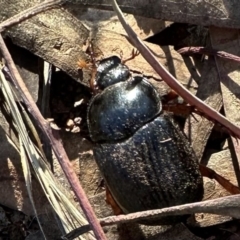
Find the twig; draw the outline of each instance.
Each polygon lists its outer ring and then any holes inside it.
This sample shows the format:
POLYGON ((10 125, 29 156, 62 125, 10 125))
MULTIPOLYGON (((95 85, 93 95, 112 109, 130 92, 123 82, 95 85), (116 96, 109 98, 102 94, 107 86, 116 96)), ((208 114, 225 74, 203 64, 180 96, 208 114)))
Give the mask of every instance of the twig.
POLYGON ((203 112, 211 118, 227 128, 234 135, 240 138, 240 129, 234 124, 229 121, 217 111, 207 105, 201 100, 196 97, 179 83, 161 64, 137 36, 131 28, 126 22, 122 13, 115 0, 112 0, 112 4, 115 11, 122 25, 127 33, 132 44, 135 46, 145 59, 169 86, 175 91, 187 102, 191 105, 196 107, 199 111, 203 112))
POLYGON ((223 51, 219 51, 215 49, 212 49, 204 47, 186 47, 179 49, 177 52, 180 54, 187 55, 200 54, 211 55, 226 59, 234 61, 240 63, 240 57, 223 51))
POLYGON ((64 0, 47 0, 45 1, 40 3, 23 11, 4 21, 0 24, 0 32, 4 31, 6 28, 12 26, 25 20, 39 13, 50 9, 57 5, 63 4, 66 1, 64 0))
POLYGON ((202 175, 203 176, 207 177, 211 179, 215 179, 218 183, 230 193, 234 195, 236 194, 240 194, 240 189, 236 186, 233 184, 228 180, 220 175, 210 168, 201 164, 199 165, 200 171, 202 175))
MULTIPOLYGON (((108 226, 121 223, 134 222, 141 220, 158 219, 162 217, 169 216, 182 215, 198 213, 210 213, 214 214, 230 216, 236 218, 240 218, 240 214, 239 210, 240 206, 240 195, 235 195, 233 196, 229 196, 211 200, 193 203, 187 204, 166 208, 146 211, 124 215, 105 217, 107 218, 100 219, 100 224, 103 226, 108 226)), ((74 230, 66 235, 63 239, 71 240, 87 231, 91 230, 89 225, 86 225, 74 230)))
POLYGON ((80 184, 76 174, 73 170, 67 155, 64 149, 59 135, 57 131, 53 129, 51 129, 48 123, 42 116, 34 101, 21 77, 17 69, 7 48, 1 35, 0 36, 0 49, 8 67, 13 78, 13 83, 18 90, 21 96, 26 107, 35 120, 39 127, 42 131, 43 135, 48 139, 57 158, 71 186, 81 206, 86 217, 89 222, 94 233, 97 239, 102 240, 106 239, 106 238, 102 229, 88 200, 85 193, 80 184))

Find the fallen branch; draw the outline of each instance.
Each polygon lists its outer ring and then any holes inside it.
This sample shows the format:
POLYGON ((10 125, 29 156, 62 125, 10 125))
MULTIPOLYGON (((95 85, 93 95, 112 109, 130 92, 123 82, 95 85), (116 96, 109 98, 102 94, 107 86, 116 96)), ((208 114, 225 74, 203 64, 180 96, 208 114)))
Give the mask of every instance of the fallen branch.
MULTIPOLYGON (((221 215, 230 216, 234 218, 240 218, 240 195, 236 195, 234 196, 223 197, 217 199, 199 202, 187 204, 166 208, 155 210, 151 210, 124 215, 105 217, 107 218, 100 219, 101 226, 108 226, 123 223, 136 222, 141 220, 158 219, 162 217, 180 215, 199 213, 209 213, 221 215)), ((87 231, 91 230, 89 224, 81 227, 74 230, 65 236, 63 239, 67 240, 71 240, 80 235, 87 232, 87 231)))
POLYGON ((183 48, 182 48, 177 51, 179 54, 188 55, 198 54, 211 55, 226 59, 240 63, 240 57, 223 51, 219 51, 215 49, 213 49, 202 47, 185 47, 183 48))

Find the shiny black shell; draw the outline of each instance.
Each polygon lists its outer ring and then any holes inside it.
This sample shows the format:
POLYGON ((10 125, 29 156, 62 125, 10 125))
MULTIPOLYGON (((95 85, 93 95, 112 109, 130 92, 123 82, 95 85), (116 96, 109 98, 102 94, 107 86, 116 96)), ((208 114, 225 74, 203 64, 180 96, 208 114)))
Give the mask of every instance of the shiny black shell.
POLYGON ((111 142, 123 140, 133 135, 138 129, 158 115, 161 111, 161 102, 158 93, 149 82, 140 77, 136 77, 131 80, 118 83, 108 87, 101 93, 95 96, 90 104, 88 112, 88 125, 91 139, 95 142, 111 142))
MULTIPOLYGON (((94 143, 93 151, 95 159, 110 191, 112 195, 124 213, 130 213, 153 209, 157 209, 198 201, 202 199, 203 195, 203 182, 195 155, 186 138, 182 132, 178 129, 169 116, 165 115, 161 112, 161 100, 156 90, 148 81, 141 77, 136 77, 124 82, 118 83, 108 87, 99 94, 94 97, 90 103, 88 111, 88 125, 91 139, 94 143)), ((167 217, 151 221, 145 221, 140 223, 149 224, 171 224, 184 218, 185 217, 167 217)))
POLYGON ((127 66, 122 64, 121 65, 121 60, 118 56, 113 56, 108 58, 101 60, 99 65, 97 69, 97 72, 95 77, 95 81, 98 88, 102 90, 103 89, 107 88, 108 86, 112 85, 121 81, 126 81, 130 76, 130 72, 127 66))

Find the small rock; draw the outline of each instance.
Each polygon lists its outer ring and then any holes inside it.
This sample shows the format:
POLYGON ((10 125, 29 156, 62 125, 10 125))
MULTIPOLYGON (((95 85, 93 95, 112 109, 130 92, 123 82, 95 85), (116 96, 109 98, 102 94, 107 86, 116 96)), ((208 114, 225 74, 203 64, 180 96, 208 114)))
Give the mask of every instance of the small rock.
POLYGON ((74 103, 74 107, 76 107, 80 105, 81 105, 81 104, 84 100, 85 99, 80 99, 82 100, 77 101, 74 103))
POLYGON ((76 124, 80 125, 79 124, 81 123, 82 119, 81 117, 78 117, 74 118, 75 125, 76 124))
POLYGON ((71 131, 72 133, 76 133, 80 132, 80 127, 76 126, 75 125, 71 131))
POLYGON ((68 119, 66 123, 66 126, 71 129, 75 126, 73 125, 75 125, 73 120, 72 119, 68 119))

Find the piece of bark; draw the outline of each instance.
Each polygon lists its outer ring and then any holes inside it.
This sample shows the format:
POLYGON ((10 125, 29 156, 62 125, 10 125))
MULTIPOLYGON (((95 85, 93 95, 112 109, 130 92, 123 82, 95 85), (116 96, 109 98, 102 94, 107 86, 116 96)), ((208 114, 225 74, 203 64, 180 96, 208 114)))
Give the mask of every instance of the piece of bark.
MULTIPOLYGON (((45 60, 66 71, 71 76, 79 77, 77 66, 77 62, 79 58, 86 59, 86 56, 82 50, 82 47, 89 36, 89 30, 80 23, 73 15, 61 8, 62 9, 53 9, 44 13, 35 16, 21 23, 5 32, 5 36, 9 36, 18 45, 27 49, 45 60)), ((2 10, 0 16, 0 22, 32 6, 41 1, 33 1, 35 2, 23 1, 17 2, 12 0, 7 2, 1 1, 0 6, 2 10)))
MULTIPOLYGON (((240 63, 230 61, 225 59, 216 58, 216 62, 219 73, 221 84, 221 90, 223 98, 224 111, 227 118, 234 123, 238 125, 240 124, 239 120, 240 104, 240 77, 239 79, 240 71, 240 63)), ((235 55, 240 56, 239 41, 239 30, 228 29, 211 27, 210 32, 211 37, 212 47, 235 55)), ((235 154, 235 163, 233 157, 233 163, 236 167, 235 170, 238 180, 238 184, 240 184, 240 173, 239 169, 240 159, 240 149, 239 142, 235 138, 231 137, 235 154)))
MULTIPOLYGON (((203 1, 195 0, 171 1, 161 0, 152 0, 151 2, 142 0, 134 0, 132 1, 122 0, 117 2, 121 8, 123 12, 130 13, 134 15, 138 15, 143 17, 154 18, 175 22, 187 23, 201 25, 209 26, 211 25, 220 27, 239 28, 240 26, 240 19, 239 15, 240 9, 240 2, 237 0, 228 0, 224 1, 218 0, 207 0, 203 1)), ((71 8, 89 7, 108 10, 112 10, 112 6, 110 1, 106 0, 95 0, 97 1, 85 0, 81 1, 75 0, 71 0, 66 5, 67 8, 72 4, 71 8)))

